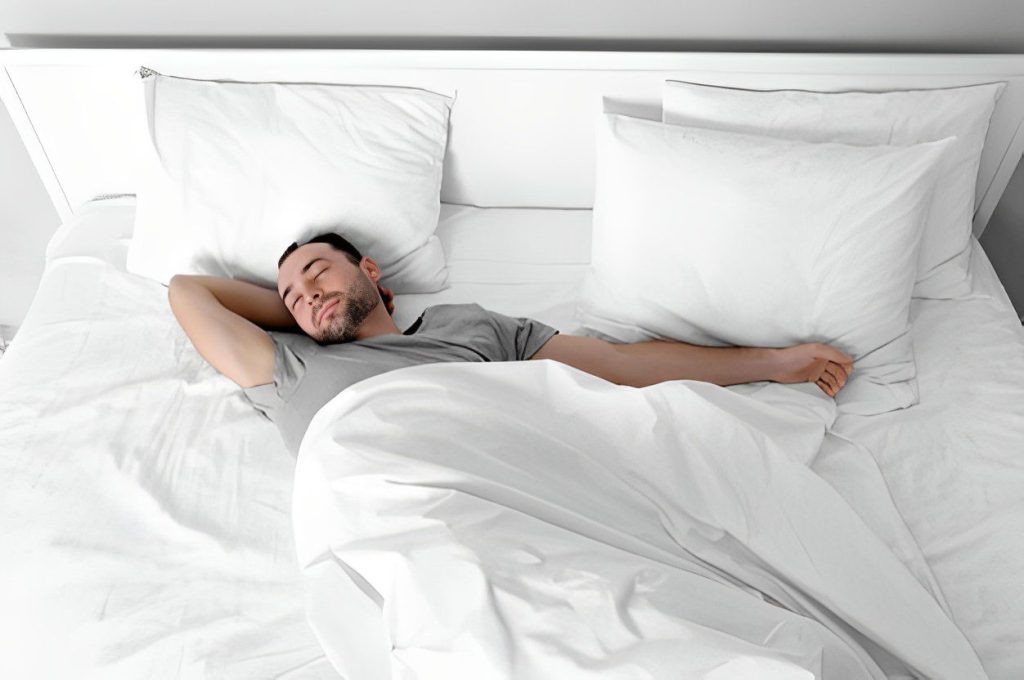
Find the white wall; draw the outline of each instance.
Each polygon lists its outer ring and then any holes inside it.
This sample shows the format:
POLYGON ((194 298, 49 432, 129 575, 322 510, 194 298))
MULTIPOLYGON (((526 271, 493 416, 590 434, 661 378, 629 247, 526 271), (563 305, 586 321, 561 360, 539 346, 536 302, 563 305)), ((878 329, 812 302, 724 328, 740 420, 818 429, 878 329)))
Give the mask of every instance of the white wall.
POLYGON ((1024 323, 1024 161, 1017 168, 1003 197, 997 207, 980 241, 1015 306, 1018 315, 1024 323))
POLYGON ((261 0, 212 2, 208 0, 45 0, 4 0, 1 30, 10 35, 15 46, 27 35, 213 36, 334 37, 340 39, 414 37, 444 38, 475 37, 646 40, 668 40, 677 44, 714 42, 724 49, 823 49, 827 51, 859 49, 910 51, 957 51, 1024 52, 1024 3, 1016 0, 703 0, 434 0, 261 0))
POLYGON ((59 225, 58 216, 36 172, 4 105, 0 103, 0 326, 19 326, 27 311, 43 271, 45 247, 50 237, 59 225))
MULTIPOLYGON (((220 0, 149 0, 142 2, 123 0, 3 0, 0 28, 14 47, 52 46, 101 47, 245 46, 278 47, 572 49, 767 51, 843 51, 1024 53, 1024 0, 774 0, 561 0, 437 0, 428 3, 421 0, 220 0)), ((0 113, 0 324, 19 324, 41 274, 44 248, 58 221, 5 110, 0 113)), ((1018 311, 1024 314, 1024 235, 1024 167, 1019 167, 982 240, 1018 311)))

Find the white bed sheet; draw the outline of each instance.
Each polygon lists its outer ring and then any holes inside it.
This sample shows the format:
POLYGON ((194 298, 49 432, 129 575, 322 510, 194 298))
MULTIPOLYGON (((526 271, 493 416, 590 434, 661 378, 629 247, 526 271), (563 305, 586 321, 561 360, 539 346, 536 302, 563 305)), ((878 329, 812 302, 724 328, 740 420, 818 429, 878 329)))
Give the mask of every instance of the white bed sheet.
POLYGON ((971 269, 975 282, 970 300, 914 300, 911 309, 921 402, 910 409, 869 417, 841 413, 832 429, 859 442, 872 452, 883 473, 896 504, 925 555, 957 621, 994 680, 1024 679, 1024 331, 1007 294, 979 243, 974 238, 971 269))
POLYGON ((290 519, 293 458, 282 448, 272 423, 257 417, 240 391, 199 357, 169 311, 165 287, 123 271, 134 206, 122 200, 90 205, 51 240, 48 266, 24 323, 0 364, 0 663, 0 678, 130 680, 143 678, 325 680, 338 679, 306 621, 290 519))
MULTIPOLYGON (((31 663, 34 677, 58 677, 65 664, 90 677, 214 677, 336 678, 305 622, 289 518, 293 462, 270 423, 257 416, 234 385, 201 360, 174 319, 161 286, 124 273, 124 259, 131 232, 134 198, 128 197, 89 203, 52 238, 47 250, 48 269, 19 334, 0 365, 0 469, 6 493, 0 566, 3 599, 16 604, 0 617, 1 663, 31 663), (66 652, 56 656, 42 651, 43 644, 66 652)), ((973 258, 980 296, 970 302, 914 301, 913 314, 924 407, 888 414, 887 423, 843 416, 814 464, 938 597, 951 603, 954 618, 972 641, 993 678, 1024 677, 1020 633, 1024 628, 1024 586, 1014 581, 1024 566, 1024 511, 1021 507, 1020 410, 986 412, 981 393, 1017 397, 1024 388, 1024 343, 1001 285, 976 241, 973 258), (937 487, 922 493, 917 481, 938 447, 945 465, 937 487), (889 487, 918 540, 912 541, 862 443, 870 447, 885 471, 889 487), (951 487, 952 512, 935 513, 939 491, 951 487), (975 362, 952 372, 947 361, 967 355, 975 362), (935 565, 940 592, 916 545, 935 565), (954 346, 940 342, 943 333, 958 340, 954 346), (962 487, 953 477, 970 469, 962 487), (993 575, 992 555, 1004 569, 993 575)), ((404 328, 429 304, 472 301, 505 314, 533 317, 571 334, 579 330, 573 318, 576 293, 589 259, 590 210, 486 209, 443 204, 439 234, 451 267, 452 288, 437 294, 399 296, 395 323, 404 328)), ((754 391, 758 384, 729 389, 754 391)))

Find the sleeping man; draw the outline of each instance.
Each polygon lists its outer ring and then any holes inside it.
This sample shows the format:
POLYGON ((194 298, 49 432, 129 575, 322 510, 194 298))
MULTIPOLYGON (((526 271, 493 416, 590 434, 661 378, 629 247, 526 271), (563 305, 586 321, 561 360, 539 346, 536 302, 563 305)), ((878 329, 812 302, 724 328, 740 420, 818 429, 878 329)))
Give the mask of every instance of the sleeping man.
POLYGON ((786 383, 813 382, 833 398, 846 382, 854 364, 852 358, 827 344, 810 343, 781 348, 711 347, 661 340, 617 344, 590 337, 568 335, 530 318, 512 318, 473 304, 442 304, 430 306, 404 331, 393 322, 393 292, 379 283, 383 273, 377 263, 336 233, 327 233, 288 247, 279 260, 277 291, 236 279, 195 275, 177 275, 170 281, 169 300, 174 314, 201 356, 220 372, 238 384, 255 407, 276 424, 293 456, 314 414, 342 390, 359 381, 384 372, 419 364, 456 361, 507 361, 552 359, 620 385, 642 387, 669 380, 698 380, 723 385, 762 381, 786 383), (291 331, 273 337, 266 330, 291 331))

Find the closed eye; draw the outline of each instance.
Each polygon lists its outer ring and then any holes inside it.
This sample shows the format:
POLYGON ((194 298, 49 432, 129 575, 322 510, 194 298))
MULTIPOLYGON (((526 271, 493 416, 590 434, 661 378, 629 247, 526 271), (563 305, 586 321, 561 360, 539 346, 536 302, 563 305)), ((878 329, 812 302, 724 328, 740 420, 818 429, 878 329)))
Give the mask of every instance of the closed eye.
MULTIPOLYGON (((291 309, 294 310, 296 305, 299 300, 301 296, 296 296, 291 306, 291 309)), ((325 267, 325 268, 315 276, 313 280, 318 279, 322 274, 326 272, 329 267, 325 267)))

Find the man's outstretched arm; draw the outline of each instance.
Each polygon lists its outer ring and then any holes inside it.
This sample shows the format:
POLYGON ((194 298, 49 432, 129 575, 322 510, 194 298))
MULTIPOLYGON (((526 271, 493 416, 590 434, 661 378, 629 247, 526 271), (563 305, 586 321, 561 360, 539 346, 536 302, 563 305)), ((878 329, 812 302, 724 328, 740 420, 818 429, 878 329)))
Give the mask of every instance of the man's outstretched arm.
POLYGON ((784 383, 813 382, 833 398, 846 382, 854 364, 852 358, 833 347, 820 343, 809 343, 783 348, 735 347, 709 347, 681 342, 659 340, 618 344, 590 337, 560 334, 551 338, 531 359, 553 359, 618 384, 642 387, 670 380, 698 380, 724 386, 759 381, 772 381, 784 383))

